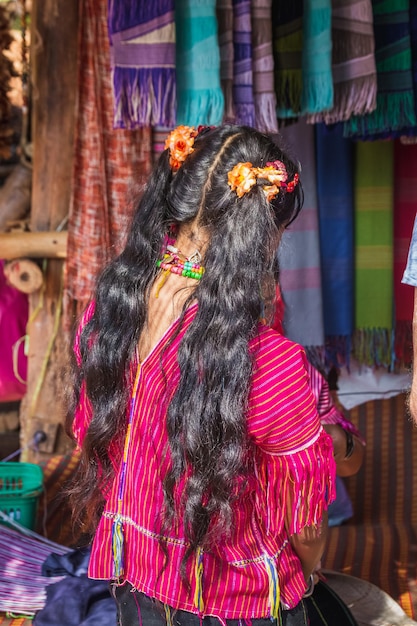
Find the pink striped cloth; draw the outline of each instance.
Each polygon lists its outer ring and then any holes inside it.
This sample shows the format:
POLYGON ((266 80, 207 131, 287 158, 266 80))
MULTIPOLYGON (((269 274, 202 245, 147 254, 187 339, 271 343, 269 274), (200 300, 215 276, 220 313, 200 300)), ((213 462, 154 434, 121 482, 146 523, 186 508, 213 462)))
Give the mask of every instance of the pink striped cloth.
MULTIPOLYGON (((116 477, 107 499, 92 547, 89 576, 98 579, 111 579, 115 576, 112 543, 113 522, 120 512, 124 537, 124 578, 137 589, 173 607, 202 615, 211 615, 226 619, 250 618, 270 616, 272 611, 270 592, 271 571, 278 575, 281 602, 286 608, 297 605, 306 588, 300 562, 289 541, 290 534, 299 532, 304 526, 319 523, 329 500, 333 500, 335 470, 331 438, 322 430, 309 383, 304 350, 268 327, 259 324, 259 336, 252 341, 250 348, 256 358, 247 414, 248 435, 253 444, 256 472, 235 486, 239 495, 234 506, 234 527, 227 541, 221 540, 202 556, 202 595, 204 610, 198 610, 194 601, 198 584, 195 565, 188 568, 190 589, 184 585, 179 575, 180 565, 186 545, 181 519, 168 535, 162 531, 160 512, 164 509, 162 480, 168 470, 170 462, 166 429, 166 379, 175 386, 178 380, 177 350, 181 339, 194 318, 197 308, 196 304, 188 308, 179 334, 176 320, 140 366, 137 391, 129 442, 123 463, 116 466, 116 477), (125 462, 125 486, 121 512, 118 500, 121 469, 125 462), (164 570, 165 558, 160 542, 165 545, 170 560, 164 570), (161 362, 166 376, 161 372, 161 362)), ((81 445, 91 416, 91 406, 84 395, 75 416, 74 434, 81 445)), ((177 494, 180 499, 183 487, 180 483, 177 494)))

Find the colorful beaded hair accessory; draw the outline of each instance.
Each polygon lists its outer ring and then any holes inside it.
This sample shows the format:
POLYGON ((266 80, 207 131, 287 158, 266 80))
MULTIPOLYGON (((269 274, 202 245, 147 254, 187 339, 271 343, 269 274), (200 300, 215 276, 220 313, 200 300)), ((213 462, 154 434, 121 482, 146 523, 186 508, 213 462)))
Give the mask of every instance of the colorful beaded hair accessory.
POLYGON ((279 192, 280 188, 285 189, 289 193, 293 192, 299 181, 298 173, 295 174, 293 180, 287 183, 288 175, 285 165, 281 161, 277 160, 273 162, 267 162, 265 168, 253 167, 251 162, 239 163, 228 173, 228 183, 232 191, 235 191, 239 198, 250 191, 253 186, 260 183, 269 203, 279 192))

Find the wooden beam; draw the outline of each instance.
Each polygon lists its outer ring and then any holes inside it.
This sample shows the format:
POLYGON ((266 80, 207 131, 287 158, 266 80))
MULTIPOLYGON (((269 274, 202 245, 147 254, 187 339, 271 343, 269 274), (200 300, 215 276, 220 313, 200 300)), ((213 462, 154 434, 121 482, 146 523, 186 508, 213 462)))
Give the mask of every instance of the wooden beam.
POLYGON ((67 231, 59 232, 54 231, 52 232, 22 232, 0 233, 0 258, 10 260, 23 257, 36 258, 65 259, 67 252, 67 231))

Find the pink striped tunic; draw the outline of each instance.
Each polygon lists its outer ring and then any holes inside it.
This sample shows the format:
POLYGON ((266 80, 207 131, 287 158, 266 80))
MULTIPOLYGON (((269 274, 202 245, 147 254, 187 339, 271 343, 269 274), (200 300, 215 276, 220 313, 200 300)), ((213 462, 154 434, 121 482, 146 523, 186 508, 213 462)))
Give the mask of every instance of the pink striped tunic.
MULTIPOLYGON (((331 439, 321 427, 309 381, 303 349, 266 326, 259 325, 259 336, 251 343, 255 364, 247 414, 247 433, 253 444, 256 471, 240 487, 242 491, 234 509, 234 524, 231 536, 202 553, 202 575, 191 558, 188 563, 189 589, 181 580, 179 572, 186 545, 181 519, 168 533, 161 532, 161 512, 163 508, 162 481, 169 467, 168 442, 165 423, 166 415, 165 385, 160 365, 161 354, 164 372, 174 384, 178 381, 179 371, 176 357, 179 343, 195 314, 197 304, 188 308, 181 331, 163 352, 177 328, 178 321, 172 325, 139 367, 136 399, 127 452, 124 493, 119 510, 118 499, 121 463, 116 463, 116 477, 107 498, 103 514, 94 538, 89 567, 89 576, 96 579, 114 579, 114 562, 112 548, 112 526, 119 513, 123 523, 124 545, 124 578, 140 591, 172 607, 224 619, 270 617, 274 612, 272 604, 278 600, 286 609, 297 605, 306 588, 300 562, 289 541, 290 534, 299 532, 304 526, 319 523, 329 501, 333 500, 335 469, 331 439), (162 542, 170 558, 166 567, 164 554, 162 542), (197 605, 195 599, 201 590, 201 603, 197 605), (279 584, 274 586, 274 577, 277 572, 279 584)), ((88 400, 83 393, 74 421, 74 433, 81 446, 92 412, 88 400)))

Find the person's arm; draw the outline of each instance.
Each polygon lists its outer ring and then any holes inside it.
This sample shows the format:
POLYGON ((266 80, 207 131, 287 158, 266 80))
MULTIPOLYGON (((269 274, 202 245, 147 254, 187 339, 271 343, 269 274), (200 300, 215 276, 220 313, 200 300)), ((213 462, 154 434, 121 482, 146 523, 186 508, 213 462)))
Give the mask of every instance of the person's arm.
POLYGON ((362 464, 364 455, 364 445, 358 437, 338 424, 323 424, 323 427, 332 438, 333 442, 333 448, 337 475, 344 477, 351 476, 357 473, 362 464))
POLYGON ((315 570, 322 556, 326 544, 327 534, 327 512, 324 512, 321 523, 318 527, 312 526, 304 527, 301 532, 290 537, 290 541, 293 548, 301 562, 303 573, 307 583, 311 575, 315 570))
POLYGON ((409 397, 409 409, 412 419, 417 426, 417 287, 414 287, 414 306, 412 326, 413 357, 413 367, 412 382, 409 397))

